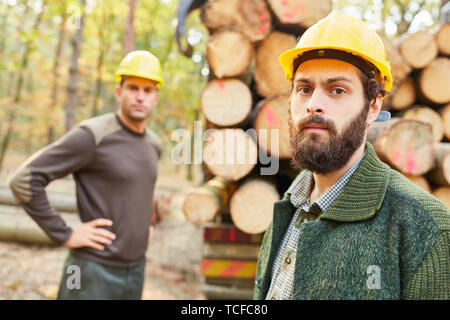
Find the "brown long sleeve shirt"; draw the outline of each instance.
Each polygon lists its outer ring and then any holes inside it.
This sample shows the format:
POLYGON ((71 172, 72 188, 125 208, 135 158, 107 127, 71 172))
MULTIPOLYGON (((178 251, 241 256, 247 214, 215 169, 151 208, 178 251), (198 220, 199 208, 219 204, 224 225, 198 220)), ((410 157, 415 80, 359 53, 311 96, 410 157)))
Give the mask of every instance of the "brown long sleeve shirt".
POLYGON ((99 218, 105 218, 113 221, 113 225, 104 228, 116 234, 116 239, 102 251, 86 247, 72 250, 73 255, 107 265, 118 267, 129 267, 135 265, 144 258, 147 247, 149 227, 151 222, 153 194, 157 173, 157 163, 161 150, 161 143, 157 136, 147 128, 143 135, 130 130, 122 123, 117 115, 110 113, 83 122, 54 143, 46 147, 29 158, 10 178, 10 186, 16 198, 24 209, 53 240, 59 244, 65 243, 71 235, 72 231, 50 205, 44 188, 52 181, 72 173, 76 184, 77 205, 81 221, 86 222, 99 218))

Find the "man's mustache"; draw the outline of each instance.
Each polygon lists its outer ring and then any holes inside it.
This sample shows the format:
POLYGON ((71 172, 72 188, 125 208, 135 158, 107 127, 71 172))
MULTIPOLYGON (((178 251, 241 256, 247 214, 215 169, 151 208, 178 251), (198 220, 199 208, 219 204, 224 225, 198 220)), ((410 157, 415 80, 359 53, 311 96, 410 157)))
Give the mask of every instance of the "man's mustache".
POLYGON ((309 125, 314 124, 318 124, 322 125, 325 129, 328 129, 331 133, 335 133, 336 132, 336 128, 333 122, 322 117, 318 115, 311 115, 313 116, 309 116, 298 123, 297 128, 297 129, 299 133, 303 132, 305 128, 309 125))

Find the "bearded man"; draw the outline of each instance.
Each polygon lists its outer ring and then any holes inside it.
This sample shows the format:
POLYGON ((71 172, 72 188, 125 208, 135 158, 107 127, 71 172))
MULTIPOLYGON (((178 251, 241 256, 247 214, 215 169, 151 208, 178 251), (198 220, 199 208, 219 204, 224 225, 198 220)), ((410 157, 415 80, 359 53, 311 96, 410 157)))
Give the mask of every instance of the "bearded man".
POLYGON ((392 87, 392 77, 382 41, 366 23, 337 12, 333 12, 307 30, 299 41, 297 47, 282 54, 279 60, 292 86, 289 109, 290 142, 293 162, 300 172, 281 200, 275 203, 273 221, 265 233, 259 256, 254 293, 254 299, 446 299, 450 296, 449 265, 450 211, 442 202, 412 183, 399 173, 380 161, 370 143, 366 141, 368 127, 375 121, 389 120, 389 114, 381 110, 382 100, 392 87))

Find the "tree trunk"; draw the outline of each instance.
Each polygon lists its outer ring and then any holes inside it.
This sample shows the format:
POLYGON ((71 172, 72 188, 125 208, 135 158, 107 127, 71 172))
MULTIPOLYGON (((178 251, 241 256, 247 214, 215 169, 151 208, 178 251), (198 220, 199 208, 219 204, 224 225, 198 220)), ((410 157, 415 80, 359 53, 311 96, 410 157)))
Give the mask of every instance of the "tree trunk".
MULTIPOLYGON (((32 50, 33 38, 26 42, 24 52, 21 61, 19 69, 19 74, 17 84, 15 90, 13 102, 15 107, 21 100, 23 88, 25 71, 27 67, 28 63, 29 56, 32 50)), ((8 114, 7 123, 7 128, 5 136, 4 136, 0 150, 0 173, 2 168, 3 163, 9 144, 12 132, 13 132, 14 124, 16 113, 16 109, 14 106, 8 114)), ((41 22, 44 11, 45 2, 44 1, 42 10, 39 13, 33 26, 32 32, 38 32, 39 26, 41 22)))
POLYGON ((77 92, 79 76, 79 58, 81 53, 82 37, 85 14, 84 9, 86 4, 86 0, 80 0, 81 6, 82 15, 80 20, 80 24, 76 31, 72 41, 72 47, 73 49, 69 73, 70 73, 69 81, 67 89, 66 116, 65 127, 66 132, 68 131, 75 125, 76 121, 75 115, 78 102, 78 96, 77 92))
POLYGON ((430 32, 426 31, 420 31, 415 33, 407 35, 403 40, 400 45, 400 52, 404 59, 409 65, 415 69, 420 69, 425 67, 431 63, 438 55, 438 48, 435 37, 430 32))
POLYGON ((62 19, 60 27, 58 36, 58 40, 55 52, 53 68, 52 73, 53 77, 50 102, 48 109, 48 113, 49 121, 48 126, 47 143, 50 144, 54 139, 54 132, 57 121, 57 111, 60 75, 59 70, 60 63, 63 52, 63 45, 65 37, 66 29, 67 10, 66 9, 65 1, 62 1, 61 9, 62 19))
POLYGON ((92 111, 92 116, 94 117, 98 115, 98 101, 100 96, 101 96, 102 87, 102 83, 104 56, 104 50, 102 47, 99 51, 99 54, 97 60, 97 78, 95 84, 95 91, 93 100, 92 111))
POLYGON ((430 124, 432 128, 433 140, 435 142, 441 141, 444 135, 442 119, 439 113, 428 107, 424 106, 416 106, 405 112, 402 118, 419 121, 430 124))
POLYGON ((425 68, 421 72, 419 79, 420 90, 424 97, 434 103, 439 104, 444 104, 450 102, 450 92, 449 88, 450 78, 450 59, 445 57, 439 57, 432 62, 425 68))
POLYGON ((287 92, 290 88, 290 84, 287 80, 284 72, 278 60, 279 55, 289 49, 295 48, 297 42, 296 38, 292 35, 275 31, 270 34, 260 45, 256 51, 255 60, 255 68, 254 75, 256 86, 256 90, 262 97, 270 97, 276 94, 287 92))
POLYGON ((275 186, 272 182, 258 178, 250 178, 241 185, 233 195, 230 201, 230 212, 233 223, 236 227, 244 232, 251 234, 258 234, 264 232, 272 221, 273 213, 273 203, 279 200, 280 197, 275 186))
POLYGON ((226 77, 235 77, 242 74, 250 67, 254 54, 254 50, 253 45, 249 38, 242 33, 232 28, 225 28, 215 33, 209 39, 207 46, 207 58, 211 70, 216 77, 220 79, 226 77))
POLYGON ((321 19, 327 16, 332 10, 332 0, 317 0, 313 1, 309 0, 268 0, 269 5, 277 19, 278 24, 282 26, 290 26, 295 25, 304 28, 308 28, 321 19))
POLYGON ((203 154, 203 159, 207 167, 214 175, 223 177, 228 180, 237 181, 250 173, 257 163, 257 145, 251 137, 241 129, 232 129, 228 128, 226 129, 214 130, 207 138, 204 145, 203 154))
POLYGON ((223 27, 232 26, 243 33, 252 41, 259 41, 265 38, 270 32, 272 24, 270 12, 264 0, 217 0, 215 1, 208 1, 202 6, 201 15, 202 22, 210 31, 212 33, 223 27))
POLYGON ((440 114, 441 112, 442 124, 443 122, 444 133, 445 137, 450 140, 450 104, 448 104, 442 108, 440 114))
MULTIPOLYGON (((49 202, 54 209, 60 212, 68 212, 73 213, 77 212, 77 205, 75 195, 71 194, 55 193, 48 193, 49 202)), ((8 186, 4 184, 0 184, 0 205, 17 206, 17 202, 14 197, 12 192, 8 186)))
POLYGON ((416 90, 413 78, 409 77, 403 81, 393 93, 387 97, 391 96, 391 105, 394 110, 401 110, 406 109, 414 103, 416 99, 416 90))
POLYGON ((418 186, 424 190, 431 193, 431 188, 429 183, 425 177, 423 176, 418 176, 404 175, 405 177, 418 186))
POLYGON ((450 143, 438 143, 434 145, 434 155, 435 165, 433 169, 428 173, 427 178, 435 184, 443 186, 450 186, 450 143))
POLYGON ((4 14, 1 18, 0 35, 1 33, 0 48, 0 55, 3 55, 6 44, 7 39, 6 35, 8 34, 7 30, 8 24, 7 25, 8 19, 8 15, 12 6, 11 7, 8 3, 4 3, 6 9, 4 14))
MULTIPOLYGON (((383 41, 386 53, 386 58, 390 63, 391 67, 391 71, 393 78, 394 86, 403 82, 410 73, 412 69, 408 63, 404 59, 400 53, 399 48, 392 42, 384 37, 381 37, 383 41)), ((391 91, 392 94, 395 90, 395 87, 391 91)))
POLYGON ((436 40, 439 50, 440 54, 449 56, 450 54, 450 23, 445 23, 447 24, 443 24, 437 32, 436 35, 436 40))
POLYGON ((187 219, 191 222, 197 224, 202 224, 212 220, 219 212, 224 210, 228 205, 229 200, 236 188, 236 183, 228 181, 220 177, 215 177, 199 188, 189 193, 186 198, 183 205, 183 211, 187 219))
POLYGON ((277 95, 259 102, 255 110, 256 115, 254 119, 253 126, 257 133, 258 143, 259 147, 266 151, 270 155, 282 159, 286 159, 291 157, 289 137, 289 128, 288 124, 289 114, 289 93, 277 95))
POLYGON ((450 187, 446 186, 442 186, 444 187, 440 187, 433 191, 432 194, 442 202, 449 208, 450 208, 450 187))
POLYGON ((434 165, 433 152, 432 146, 433 138, 431 125, 417 121, 394 118, 385 122, 375 122, 370 126, 368 131, 367 140, 371 142, 380 159, 389 164, 404 174, 411 175, 422 175, 429 171, 434 165))
POLYGON ((205 88, 201 97, 201 105, 202 111, 207 120, 218 126, 233 126, 243 122, 248 116, 252 107, 252 98, 250 90, 246 84, 239 80, 235 79, 227 79, 225 80, 212 80, 205 88))
POLYGON ((123 51, 124 55, 125 55, 130 52, 135 50, 135 35, 134 24, 135 10, 136 0, 129 0, 129 12, 126 26, 125 31, 125 33, 123 45, 123 51))

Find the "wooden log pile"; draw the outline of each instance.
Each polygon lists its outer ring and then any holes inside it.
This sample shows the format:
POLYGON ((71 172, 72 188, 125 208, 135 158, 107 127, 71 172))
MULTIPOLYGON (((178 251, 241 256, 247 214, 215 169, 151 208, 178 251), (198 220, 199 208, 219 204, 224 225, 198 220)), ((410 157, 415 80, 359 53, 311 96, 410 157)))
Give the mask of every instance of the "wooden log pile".
POLYGON ((384 39, 387 57, 391 64, 394 81, 393 89, 383 103, 383 109, 391 112, 393 118, 387 122, 373 124, 369 130, 368 139, 374 146, 377 153, 381 159, 423 189, 431 193, 450 207, 450 184, 448 178, 450 174, 450 47, 450 22, 431 29, 403 35, 391 41, 384 39))
POLYGON ((210 72, 210 79, 201 96, 201 109, 206 125, 203 149, 204 182, 201 186, 187 195, 183 208, 186 218, 190 221, 204 227, 204 249, 201 269, 205 279, 205 292, 209 298, 250 299, 256 270, 256 261, 263 233, 272 221, 274 204, 286 190, 295 175, 289 165, 290 153, 288 123, 288 105, 290 86, 278 61, 281 53, 296 46, 298 37, 309 27, 331 11, 332 0, 214 0, 206 2, 200 9, 202 21, 210 33, 206 54, 210 72), (281 168, 271 175, 262 174, 262 169, 269 169, 274 162, 281 168), (224 284, 231 291, 224 296, 224 284))
MULTIPOLYGON (((331 11, 331 1, 325 0, 212 0, 205 3, 201 8, 201 18, 210 33, 207 49, 207 58, 210 69, 210 79, 201 96, 201 109, 208 129, 212 129, 204 144, 203 156, 204 164, 204 184, 187 197, 184 209, 187 219, 194 223, 203 225, 209 222, 228 222, 241 231, 250 234, 262 234, 270 223, 273 212, 273 204, 286 190, 295 175, 287 163, 290 158, 288 123, 288 109, 290 86, 278 61, 278 57, 282 52, 295 47, 298 37, 309 27, 331 11), (261 168, 268 163, 262 163, 261 153, 276 157, 280 166, 279 172, 270 178, 261 174, 261 168)), ((450 206, 450 27, 448 23, 433 29, 405 35, 395 40, 383 39, 388 59, 391 63, 394 82, 392 92, 383 100, 383 110, 391 111, 392 119, 386 122, 373 124, 369 130, 368 139, 373 145, 380 158, 416 184, 431 193, 450 206)))

